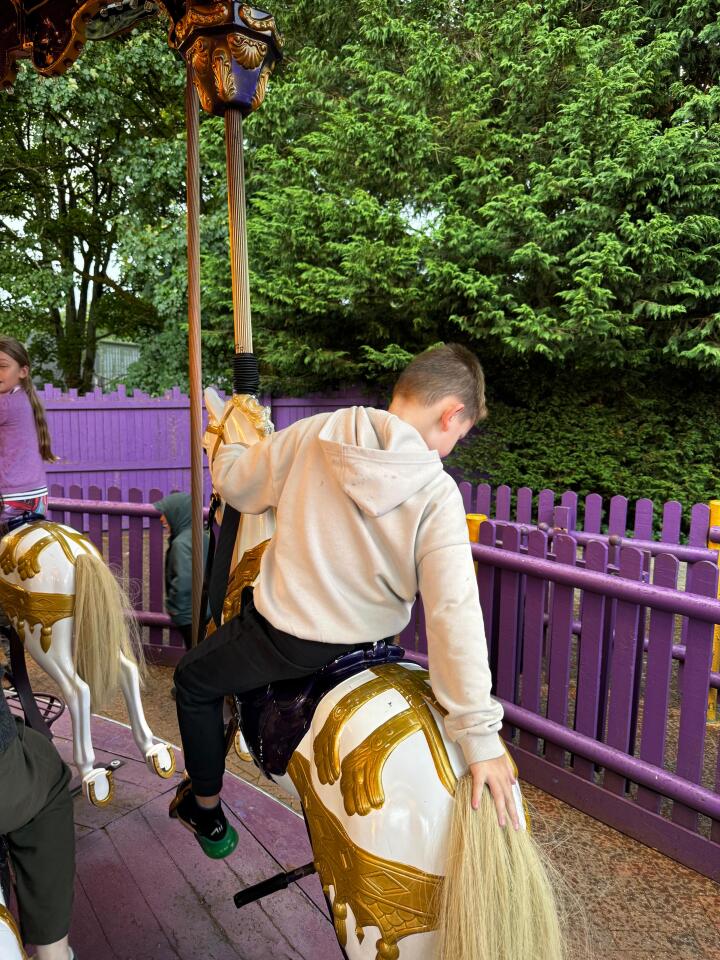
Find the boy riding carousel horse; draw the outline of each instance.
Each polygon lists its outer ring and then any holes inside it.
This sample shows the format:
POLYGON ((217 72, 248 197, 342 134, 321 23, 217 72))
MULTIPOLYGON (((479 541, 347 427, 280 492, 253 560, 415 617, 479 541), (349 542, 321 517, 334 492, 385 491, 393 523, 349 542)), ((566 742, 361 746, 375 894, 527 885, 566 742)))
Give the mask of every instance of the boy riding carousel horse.
POLYGON ((490 695, 491 682, 483 623, 461 495, 440 461, 486 412, 483 371, 476 357, 460 345, 446 345, 417 356, 399 377, 388 412, 360 406, 302 420, 248 448, 236 443, 220 447, 211 464, 214 488, 224 501, 243 513, 258 514, 275 507, 278 530, 264 553, 252 602, 183 659, 176 670, 177 708, 188 775, 171 806, 171 813, 193 832, 209 856, 226 857, 237 844, 236 832, 226 819, 219 801, 224 769, 223 702, 226 694, 241 694, 272 682, 310 675, 353 648, 396 636, 406 625, 418 590, 425 606, 431 687, 444 712, 447 735, 460 745, 472 777, 472 807, 477 808, 485 785, 492 794, 500 826, 521 826, 514 794, 515 774, 499 736, 503 709, 490 695))

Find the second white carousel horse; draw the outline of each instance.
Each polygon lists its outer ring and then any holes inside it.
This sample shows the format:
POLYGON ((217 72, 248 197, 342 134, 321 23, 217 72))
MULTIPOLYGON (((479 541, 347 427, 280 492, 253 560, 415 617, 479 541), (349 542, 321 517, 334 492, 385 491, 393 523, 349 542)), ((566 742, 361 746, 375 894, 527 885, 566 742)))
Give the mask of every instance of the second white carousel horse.
POLYGON ((0 541, 0 603, 30 656, 57 683, 68 706, 72 722, 74 762, 82 778, 83 791, 94 805, 103 805, 111 801, 113 789, 112 773, 103 767, 96 768, 90 728, 91 705, 97 710, 119 685, 127 705, 133 737, 149 768, 164 779, 171 776, 176 768, 172 746, 155 740, 144 716, 140 692, 141 646, 131 640, 134 628, 131 606, 117 581, 90 539, 67 526, 42 519, 16 527, 0 541))
MULTIPOLYGON (((315 861, 339 942, 350 960, 559 960, 565 955, 556 899, 542 856, 527 827, 520 788, 514 790, 522 830, 500 829, 489 791, 485 791, 480 811, 470 809, 470 779, 461 750, 445 736, 442 709, 434 697, 426 670, 403 659, 401 648, 380 646, 352 652, 308 679, 273 684, 241 698, 236 748, 242 757, 248 750, 264 774, 301 800, 315 861)), ((209 389, 205 397, 210 415, 210 432, 205 444, 211 455, 219 442, 259 442, 239 400, 226 404, 209 389)), ((223 617, 237 613, 244 590, 257 577, 264 545, 256 541, 231 576, 223 617)), ((264 527, 260 539, 267 540, 269 526, 264 527)))

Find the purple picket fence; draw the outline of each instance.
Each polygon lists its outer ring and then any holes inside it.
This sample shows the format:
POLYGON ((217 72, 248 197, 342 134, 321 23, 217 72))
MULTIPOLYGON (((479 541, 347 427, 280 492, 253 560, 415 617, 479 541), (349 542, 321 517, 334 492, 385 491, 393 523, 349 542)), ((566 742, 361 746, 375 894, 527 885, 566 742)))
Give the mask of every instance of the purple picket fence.
MULTIPOLYGON (((67 498, 50 495, 48 517, 57 522, 64 523, 87 535, 101 552, 105 560, 127 587, 142 634, 145 651, 150 661, 172 665, 178 662, 184 651, 182 638, 164 610, 164 531, 158 511, 150 503, 144 502, 143 491, 131 488, 125 501, 119 488, 111 487, 105 492, 93 485, 86 493, 79 487, 72 485, 67 498)), ((150 490, 150 500, 162 498, 162 490, 150 490)))
MULTIPOLYGON (((712 672, 713 631, 720 620, 717 561, 702 559, 688 565, 685 591, 677 589, 679 561, 670 551, 657 555, 650 570, 643 550, 625 544, 616 549, 600 539, 587 543, 580 565, 577 540, 570 534, 531 529, 524 540, 518 527, 492 521, 480 526, 480 543, 472 545, 496 694, 505 706, 504 736, 525 780, 715 880, 720 880, 720 765, 717 728, 706 724, 708 690, 720 687, 720 674, 712 672)), ((424 659, 426 644, 423 612, 418 602, 414 618, 399 639, 424 659)))
POLYGON ((712 559, 706 548, 709 539, 720 541, 720 531, 710 527, 710 507, 703 503, 694 504, 684 517, 682 504, 674 500, 658 505, 645 497, 632 504, 625 496, 615 495, 606 502, 595 492, 581 500, 573 490, 558 494, 550 489, 543 489, 536 494, 528 486, 514 491, 507 484, 493 488, 488 484, 473 485, 461 479, 458 484, 467 513, 483 514, 490 519, 525 528, 542 528, 552 537, 556 531, 571 533, 580 544, 598 540, 609 542, 612 559, 625 541, 653 555, 665 551, 667 544, 681 545, 684 518, 688 531, 686 551, 678 553, 678 558, 695 562, 701 559, 712 559), (659 529, 659 540, 653 537, 654 529, 659 529), (582 517, 582 527, 578 526, 578 518, 582 517))
MULTIPOLYGON (((113 393, 104 394, 99 390, 80 396, 73 389, 65 393, 47 384, 39 393, 45 407, 54 451, 60 460, 47 466, 48 481, 65 487, 76 486, 87 489, 92 486, 107 492, 110 488, 120 489, 123 500, 128 501, 130 488, 140 490, 145 501, 151 501, 150 491, 164 495, 174 490, 190 490, 190 433, 189 400, 177 387, 160 397, 151 397, 139 390, 128 395, 122 385, 113 393)), ((269 406, 276 429, 280 429, 301 418, 355 404, 374 404, 377 398, 359 390, 350 390, 340 393, 296 398, 264 396, 261 401, 269 406)), ((210 496, 209 474, 205 467, 205 502, 210 496)))

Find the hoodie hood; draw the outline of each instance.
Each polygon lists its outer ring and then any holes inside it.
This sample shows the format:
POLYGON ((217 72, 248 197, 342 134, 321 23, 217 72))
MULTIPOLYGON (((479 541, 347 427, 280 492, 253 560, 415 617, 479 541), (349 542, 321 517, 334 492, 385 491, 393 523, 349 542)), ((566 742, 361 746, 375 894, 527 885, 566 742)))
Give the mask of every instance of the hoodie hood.
POLYGON ((191 527, 191 498, 188 493, 179 492, 168 495, 153 505, 158 511, 165 515, 173 538, 179 534, 185 529, 191 527))
POLYGON ((431 451, 415 428, 393 414, 372 408, 354 407, 340 410, 329 417, 318 438, 328 464, 344 491, 365 514, 379 518, 406 501, 443 473, 443 466, 437 451, 431 451))

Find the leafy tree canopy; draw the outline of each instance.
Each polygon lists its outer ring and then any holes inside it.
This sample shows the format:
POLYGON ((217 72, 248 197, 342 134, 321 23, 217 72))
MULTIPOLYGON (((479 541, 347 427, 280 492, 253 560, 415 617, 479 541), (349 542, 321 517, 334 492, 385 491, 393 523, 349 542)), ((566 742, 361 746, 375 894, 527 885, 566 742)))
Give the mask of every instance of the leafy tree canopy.
MULTIPOLYGON (((468 1, 444 7, 421 0, 345 4, 280 0, 273 8, 287 39, 285 63, 273 79, 265 105, 245 123, 253 320, 266 386, 293 391, 389 377, 411 354, 438 340, 463 339, 493 364, 531 363, 582 371, 675 368, 713 372, 720 368, 720 244, 718 0, 626 0, 468 1)), ((183 75, 157 29, 88 49, 67 77, 51 84, 24 71, 12 120, 0 119, 0 210, 49 242, 48 220, 60 222, 59 234, 87 237, 55 199, 30 212, 25 182, 13 193, 13 131, 48 126, 47 110, 58 100, 73 106, 45 153, 54 156, 68 138, 120 147, 122 156, 94 164, 122 181, 111 195, 123 207, 98 211, 98 258, 82 272, 107 275, 107 234, 113 233, 121 290, 108 283, 99 287, 110 305, 101 319, 106 328, 162 324, 133 372, 137 383, 154 390, 177 383, 185 368, 185 297, 182 108, 183 75)), ((202 164, 202 297, 206 380, 220 378, 232 343, 222 120, 204 117, 200 125, 202 164)), ((59 277, 77 276, 77 255, 46 253, 39 241, 13 258, 2 309, 11 317, 47 315, 47 330, 69 321, 59 277)))

